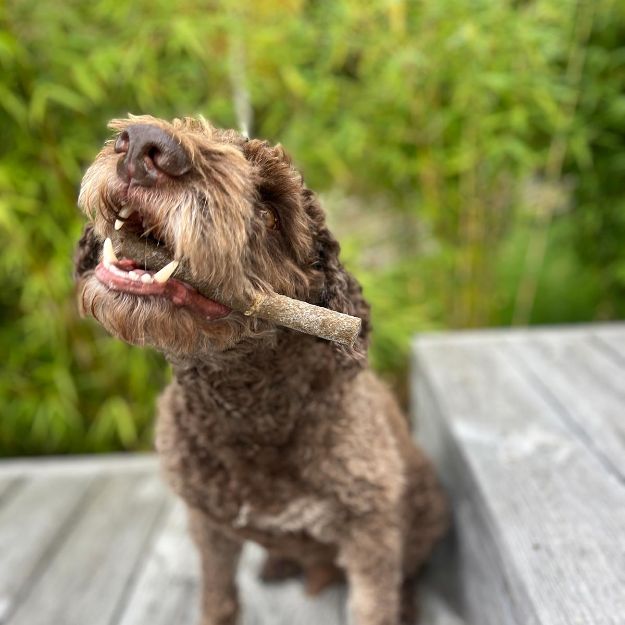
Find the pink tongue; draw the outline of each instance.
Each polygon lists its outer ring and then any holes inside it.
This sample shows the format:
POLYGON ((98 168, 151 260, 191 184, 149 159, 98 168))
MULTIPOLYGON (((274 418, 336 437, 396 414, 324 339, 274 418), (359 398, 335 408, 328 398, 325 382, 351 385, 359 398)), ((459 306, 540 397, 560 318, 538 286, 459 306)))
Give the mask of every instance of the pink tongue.
MULTIPOLYGON (((128 276, 124 276, 105 267, 102 262, 96 267, 95 274, 97 279, 111 289, 136 295, 153 296, 164 296, 177 306, 184 306, 211 320, 221 318, 229 314, 232 310, 225 306, 202 296, 198 291, 189 285, 172 277, 164 283, 153 282, 145 283, 140 280, 134 280, 128 276)), ((151 275, 155 273, 139 269, 135 262, 129 259, 123 259, 115 263, 116 267, 124 272, 134 271, 139 277, 145 274, 151 275)))

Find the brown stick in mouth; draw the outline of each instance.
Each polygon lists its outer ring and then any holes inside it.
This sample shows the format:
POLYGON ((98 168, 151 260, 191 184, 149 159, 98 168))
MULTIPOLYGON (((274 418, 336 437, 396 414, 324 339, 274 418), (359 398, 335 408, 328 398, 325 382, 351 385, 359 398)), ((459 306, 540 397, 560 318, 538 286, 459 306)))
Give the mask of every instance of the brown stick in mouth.
MULTIPOLYGON (((360 332, 362 322, 360 318, 349 315, 274 293, 259 293, 249 302, 219 301, 223 304, 244 314, 261 318, 291 329, 349 346, 353 346, 360 332)), ((148 270, 157 270, 168 264, 172 259, 164 249, 148 244, 144 240, 134 237, 116 237, 113 241, 116 249, 123 256, 141 261, 148 270)), ((210 299, 215 299, 205 285, 199 284, 192 276, 186 265, 182 261, 175 272, 175 277, 196 288, 199 293, 210 299)))

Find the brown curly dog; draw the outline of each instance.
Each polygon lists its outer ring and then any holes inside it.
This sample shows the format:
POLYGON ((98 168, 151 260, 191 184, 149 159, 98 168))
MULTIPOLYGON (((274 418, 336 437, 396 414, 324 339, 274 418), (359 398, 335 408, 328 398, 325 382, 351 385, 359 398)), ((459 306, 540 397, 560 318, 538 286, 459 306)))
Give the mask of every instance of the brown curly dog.
POLYGON ((315 593, 344 573, 350 586, 350 610, 357 625, 394 625, 409 618, 413 579, 446 527, 446 506, 431 466, 413 443, 408 424, 388 390, 367 366, 369 308, 355 279, 340 265, 338 244, 326 226, 323 209, 281 147, 212 126, 203 119, 161 120, 143 115, 110 123, 117 136, 106 144, 84 177, 78 203, 90 220, 79 243, 75 262, 81 312, 92 315, 112 334, 134 345, 150 345, 163 352, 173 366, 174 378, 160 399, 156 442, 169 483, 188 506, 191 530, 202 557, 202 625, 232 624, 237 620, 238 606, 234 577, 243 540, 253 540, 269 552, 263 575, 271 579, 298 571, 303 573, 309 592, 315 593), (362 318, 362 332, 351 349, 237 313, 218 302, 269 290, 362 318), (176 263, 157 273, 143 269, 141 259, 117 259, 107 239, 118 232, 122 237, 140 237, 146 246, 162 246, 173 259, 184 261, 198 281, 210 285, 216 301, 201 296, 192 286, 170 276, 176 263))

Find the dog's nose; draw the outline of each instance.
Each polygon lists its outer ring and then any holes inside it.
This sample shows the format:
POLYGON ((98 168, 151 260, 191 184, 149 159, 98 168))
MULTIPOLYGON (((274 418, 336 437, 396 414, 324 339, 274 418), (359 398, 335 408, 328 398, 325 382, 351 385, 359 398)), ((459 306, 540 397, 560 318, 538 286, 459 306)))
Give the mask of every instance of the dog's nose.
POLYGON ((138 124, 130 126, 119 134, 116 140, 114 149, 116 153, 125 155, 117 163, 117 173, 124 181, 144 186, 153 186, 164 178, 163 174, 172 177, 179 177, 190 171, 191 165, 190 158, 178 141, 165 130, 157 126, 146 124, 138 124))

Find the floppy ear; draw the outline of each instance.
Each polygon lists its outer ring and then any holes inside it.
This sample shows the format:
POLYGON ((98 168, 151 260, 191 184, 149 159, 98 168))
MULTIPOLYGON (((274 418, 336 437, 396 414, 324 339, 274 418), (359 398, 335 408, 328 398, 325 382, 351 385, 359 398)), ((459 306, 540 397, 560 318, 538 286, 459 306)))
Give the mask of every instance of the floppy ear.
POLYGON ((339 259, 340 251, 339 243, 326 226, 324 214, 314 194, 310 190, 304 189, 304 198, 307 205, 308 213, 315 223, 317 228, 315 240, 317 258, 315 265, 324 274, 324 282, 319 295, 319 304, 330 309, 358 317, 363 321, 358 339, 352 349, 355 356, 364 356, 367 350, 370 330, 370 308, 363 296, 361 287, 354 277, 346 271, 339 259))
POLYGON ((86 272, 95 268, 99 262, 102 246, 102 242, 96 237, 92 224, 88 224, 85 228, 76 248, 74 255, 74 278, 78 279, 86 272))

